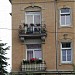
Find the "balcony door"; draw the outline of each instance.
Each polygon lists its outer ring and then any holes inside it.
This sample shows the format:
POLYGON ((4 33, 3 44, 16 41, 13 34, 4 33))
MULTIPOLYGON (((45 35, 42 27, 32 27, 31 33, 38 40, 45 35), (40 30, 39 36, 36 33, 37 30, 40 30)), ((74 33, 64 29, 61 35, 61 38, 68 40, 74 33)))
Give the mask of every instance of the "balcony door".
POLYGON ((26 52, 27 60, 30 60, 32 58, 42 59, 42 55, 41 46, 40 44, 27 44, 27 51, 26 52))
POLYGON ((41 13, 40 12, 36 12, 32 11, 34 12, 26 12, 25 15, 25 20, 26 24, 30 25, 31 24, 41 24, 41 13))
POLYGON ((25 20, 26 24, 28 24, 28 26, 31 32, 32 30, 33 33, 38 32, 39 32, 41 27, 41 12, 36 12, 38 11, 34 12, 35 11, 31 12, 26 12, 25 14, 25 18, 26 22, 25 20))

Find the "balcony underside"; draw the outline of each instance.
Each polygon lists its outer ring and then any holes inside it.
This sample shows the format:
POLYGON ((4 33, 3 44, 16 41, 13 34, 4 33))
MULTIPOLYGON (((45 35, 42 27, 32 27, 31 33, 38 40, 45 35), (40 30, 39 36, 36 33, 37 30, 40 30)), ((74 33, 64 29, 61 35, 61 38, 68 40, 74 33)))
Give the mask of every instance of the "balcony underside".
POLYGON ((40 33, 36 33, 34 34, 20 34, 19 37, 24 37, 25 39, 32 38, 42 38, 40 37, 45 36, 47 35, 42 33, 38 34, 40 33))

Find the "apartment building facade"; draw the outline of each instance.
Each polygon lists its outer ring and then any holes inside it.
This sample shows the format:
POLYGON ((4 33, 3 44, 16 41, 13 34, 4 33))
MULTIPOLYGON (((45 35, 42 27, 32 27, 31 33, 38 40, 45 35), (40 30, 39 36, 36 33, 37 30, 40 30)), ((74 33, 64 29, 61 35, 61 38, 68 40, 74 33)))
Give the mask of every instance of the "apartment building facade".
POLYGON ((46 74, 47 72, 51 72, 51 71, 55 72, 60 71, 73 71, 73 64, 75 64, 75 59, 74 61, 75 53, 75 0, 10 0, 10 1, 12 4, 12 73, 19 72, 26 73, 30 72, 34 73, 35 71, 35 74, 39 73, 39 75, 41 74, 41 72, 46 74))

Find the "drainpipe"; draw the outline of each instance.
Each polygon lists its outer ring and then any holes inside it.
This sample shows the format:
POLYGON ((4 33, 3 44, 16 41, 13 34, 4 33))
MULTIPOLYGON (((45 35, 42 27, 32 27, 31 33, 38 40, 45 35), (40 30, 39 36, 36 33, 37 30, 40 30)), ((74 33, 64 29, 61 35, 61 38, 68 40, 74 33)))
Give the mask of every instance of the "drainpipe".
POLYGON ((55 41, 56 53, 56 71, 58 71, 58 53, 57 55, 58 51, 58 39, 57 36, 58 38, 57 27, 57 23, 56 19, 57 21, 56 13, 57 9, 57 5, 55 4, 57 4, 57 0, 54 0, 54 4, 55 14, 55 41))

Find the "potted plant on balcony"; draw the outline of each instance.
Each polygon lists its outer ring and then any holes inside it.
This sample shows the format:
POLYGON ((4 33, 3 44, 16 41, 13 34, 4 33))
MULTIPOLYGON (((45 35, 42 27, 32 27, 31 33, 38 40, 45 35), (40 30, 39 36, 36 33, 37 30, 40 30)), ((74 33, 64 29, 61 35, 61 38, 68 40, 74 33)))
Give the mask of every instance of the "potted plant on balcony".
POLYGON ((30 61, 30 63, 36 63, 37 64, 42 63, 42 60, 40 59, 35 58, 31 58, 30 61))
POLYGON ((25 60, 24 58, 23 63, 24 64, 29 64, 29 60, 25 60))
POLYGON ((42 33, 46 33, 46 27, 45 23, 42 27, 41 31, 42 33))
POLYGON ((37 58, 31 58, 30 61, 30 63, 36 63, 37 58))
POLYGON ((41 31, 42 33, 46 33, 46 32, 45 28, 42 27, 41 31))
POLYGON ((40 26, 40 22, 39 24, 36 24, 36 26, 40 26))
POLYGON ((28 27, 28 24, 23 23, 24 27, 28 27))
POLYGON ((37 64, 42 63, 42 60, 41 59, 37 59, 36 62, 37 64))
POLYGON ((19 34, 22 34, 22 27, 23 26, 19 25, 19 34))
POLYGON ((31 22, 30 26, 34 26, 33 22, 32 24, 31 22))

